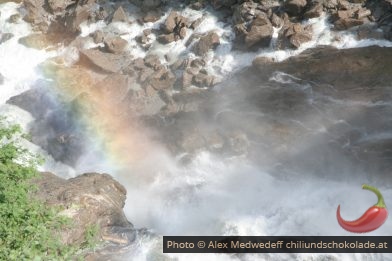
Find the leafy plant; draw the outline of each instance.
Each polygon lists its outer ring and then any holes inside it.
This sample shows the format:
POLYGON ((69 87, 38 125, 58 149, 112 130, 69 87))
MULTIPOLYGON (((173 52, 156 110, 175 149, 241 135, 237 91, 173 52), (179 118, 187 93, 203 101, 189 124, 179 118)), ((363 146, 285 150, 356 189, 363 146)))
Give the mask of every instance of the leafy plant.
MULTIPOLYGON (((4 120, 0 118, 0 260, 66 260, 71 259, 77 253, 79 246, 63 245, 57 233, 71 222, 64 217, 57 214, 61 211, 57 208, 49 207, 32 196, 34 192, 37 188, 32 184, 31 179, 38 177, 37 165, 41 163, 41 159, 31 154, 25 149, 18 145, 18 141, 23 135, 19 126, 15 125, 10 126, 4 123, 4 120)), ((86 237, 87 246, 92 248, 93 244, 94 229, 89 228, 86 237)))

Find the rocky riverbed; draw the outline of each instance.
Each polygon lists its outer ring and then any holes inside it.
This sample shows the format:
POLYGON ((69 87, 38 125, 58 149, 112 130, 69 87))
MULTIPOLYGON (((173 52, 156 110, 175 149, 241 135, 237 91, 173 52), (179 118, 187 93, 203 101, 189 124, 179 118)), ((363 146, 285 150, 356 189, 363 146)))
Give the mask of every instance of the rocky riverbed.
MULTIPOLYGON (((32 136, 32 142, 46 153, 51 162, 58 164, 67 178, 77 173, 97 171, 110 172, 122 185, 106 174, 85 174, 66 180, 46 172, 39 182, 39 197, 49 204, 63 206, 78 226, 71 231, 64 231, 63 242, 77 242, 88 225, 99 224, 100 238, 106 246, 88 258, 95 260, 106 258, 164 258, 153 243, 152 254, 139 254, 134 245, 138 238, 156 240, 155 232, 191 234, 198 230, 180 222, 171 224, 161 220, 188 209, 184 203, 199 199, 201 206, 189 209, 191 213, 213 208, 204 202, 203 188, 218 182, 203 174, 214 175, 209 164, 200 163, 206 153, 220 163, 227 162, 251 165, 253 171, 266 173, 279 180, 326 179, 330 182, 370 181, 390 190, 391 145, 392 2, 388 0, 370 1, 323 0, 251 1, 223 0, 199 1, 114 1, 86 0, 80 1, 24 0, 20 1, 0 1, 0 57, 32 71, 33 77, 24 78, 24 71, 13 71, 2 61, 0 68, 0 96, 6 103, 1 111, 5 114, 17 107, 28 112, 31 119, 25 127, 32 136), (21 53, 34 52, 36 64, 19 57, 15 60, 7 54, 15 45, 21 53), (152 230, 135 229, 127 218, 139 228, 145 226, 152 230), (164 228, 167 223, 180 229, 164 228), (163 211, 165 203, 173 206, 163 211), (170 178, 180 182, 171 185, 170 178), (160 198, 149 201, 143 197, 160 198), (129 194, 125 203, 127 189, 129 194)), ((235 219, 226 221, 213 217, 194 221, 197 225, 216 233, 240 233, 238 229, 221 231, 218 227, 236 226, 235 219)), ((225 193, 241 193, 240 189, 229 184, 225 193)), ((237 179, 239 174, 230 170, 227 178, 237 179)), ((289 232, 302 233, 300 229, 288 229, 289 232)), ((238 205, 239 213, 249 212, 238 205)), ((216 195, 216 206, 223 199, 216 195)), ((271 234, 286 232, 272 229, 271 234)), ((258 196, 259 190, 250 189, 258 196)), ((329 232, 322 229, 318 233, 329 232)))

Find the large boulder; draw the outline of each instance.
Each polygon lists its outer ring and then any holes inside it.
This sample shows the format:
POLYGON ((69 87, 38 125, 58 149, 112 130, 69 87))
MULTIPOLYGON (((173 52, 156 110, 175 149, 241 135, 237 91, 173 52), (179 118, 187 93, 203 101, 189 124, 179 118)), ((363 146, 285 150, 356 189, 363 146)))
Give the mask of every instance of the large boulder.
POLYGON ((293 16, 297 16, 301 14, 304 11, 307 4, 307 1, 305 0, 286 0, 284 6, 287 13, 293 16))
POLYGON ((361 86, 366 86, 371 89, 374 86, 389 86, 392 81, 392 64, 389 62, 392 58, 392 48, 373 46, 368 47, 341 50, 329 47, 321 47, 307 50, 299 55, 288 59, 279 63, 265 63, 263 59, 256 58, 253 62, 254 66, 260 70, 259 72, 269 76, 272 71, 281 71, 298 77, 316 82, 330 84, 343 89, 358 88, 361 86))
POLYGON ((72 219, 72 226, 69 227, 65 226, 60 232, 59 237, 64 244, 79 244, 84 242, 88 230, 93 227, 97 227, 97 240, 125 247, 131 244, 134 240, 136 236, 136 232, 132 225, 127 219, 123 211, 126 197, 126 189, 109 175, 107 174, 87 173, 71 179, 65 180, 51 173, 45 172, 32 182, 39 188, 33 194, 39 199, 49 206, 57 207, 61 209, 60 215, 72 219))
POLYGON ((85 64, 85 60, 87 63, 87 67, 89 63, 90 64, 106 72, 113 73, 121 71, 124 68, 131 62, 126 56, 117 54, 107 53, 101 51, 97 49, 88 49, 86 50, 80 50, 81 62, 85 64))
POLYGON ((174 11, 172 11, 168 16, 161 28, 164 34, 163 34, 158 37, 158 41, 164 44, 179 40, 180 39, 184 39, 186 35, 187 31, 187 27, 191 26, 190 25, 186 17, 183 16, 174 11))
POLYGON ((197 55, 204 56, 208 51, 216 48, 220 43, 220 39, 218 34, 214 32, 210 31, 212 32, 209 32, 205 35, 200 38, 200 39, 196 44, 194 48, 194 50, 197 55))
POLYGON ((40 33, 34 33, 20 38, 18 41, 21 44, 27 47, 41 50, 46 48, 48 47, 50 43, 48 38, 47 35, 40 33))
POLYGON ((144 10, 153 10, 159 7, 162 3, 162 1, 160 0, 130 0, 130 2, 140 7, 144 10))
MULTIPOLYGON (((268 14, 261 10, 257 8, 257 4, 250 2, 246 2, 241 5, 236 7, 234 11, 233 17, 234 29, 236 36, 235 42, 235 46, 237 49, 248 50, 248 49, 255 50, 261 47, 268 47, 272 38, 273 32, 273 27, 268 14)), ((281 23, 280 18, 272 13, 271 12, 270 16, 276 26, 281 23)))
POLYGON ((292 48, 296 49, 300 47, 300 45, 304 43, 312 40, 312 27, 310 26, 303 26, 302 24, 298 23, 292 23, 288 21, 286 21, 286 23, 280 31, 278 37, 278 47, 282 49, 291 48, 292 48))
POLYGON ((123 52, 128 44, 128 42, 122 38, 118 36, 114 36, 116 37, 108 37, 104 39, 104 44, 107 51, 111 53, 118 54, 123 52))
POLYGON ((250 27, 250 29, 247 33, 244 40, 246 48, 256 49, 262 47, 268 47, 272 38, 273 33, 273 29, 272 25, 267 17, 263 15, 264 16, 260 15, 255 18, 252 23, 250 27))
POLYGON ((114 12, 112 15, 111 20, 111 22, 122 22, 126 23, 130 21, 129 20, 128 16, 124 10, 122 6, 119 6, 114 12))

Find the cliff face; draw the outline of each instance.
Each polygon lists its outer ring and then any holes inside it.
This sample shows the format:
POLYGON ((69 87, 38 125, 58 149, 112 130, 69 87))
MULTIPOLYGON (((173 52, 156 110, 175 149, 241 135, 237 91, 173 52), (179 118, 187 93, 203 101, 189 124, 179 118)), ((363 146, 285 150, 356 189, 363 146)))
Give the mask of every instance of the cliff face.
POLYGON ((126 189, 108 174, 87 173, 74 178, 66 180, 48 172, 43 172, 40 178, 33 181, 38 187, 36 196, 50 206, 55 206, 64 209, 59 213, 72 219, 72 225, 61 231, 60 236, 64 244, 78 244, 83 243, 88 229, 97 228, 97 236, 104 249, 108 250, 129 245, 135 238, 136 233, 132 224, 128 222, 122 209, 124 207, 126 196, 126 189))

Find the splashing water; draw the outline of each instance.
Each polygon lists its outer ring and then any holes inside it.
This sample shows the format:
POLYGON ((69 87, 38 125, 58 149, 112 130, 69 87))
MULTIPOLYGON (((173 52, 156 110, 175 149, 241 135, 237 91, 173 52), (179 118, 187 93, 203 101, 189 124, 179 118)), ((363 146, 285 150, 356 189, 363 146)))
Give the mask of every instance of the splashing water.
MULTIPOLYGON (((240 158, 222 159, 205 152, 200 152, 188 166, 183 167, 160 146, 146 139, 141 130, 118 120, 111 109, 114 105, 110 103, 101 104, 106 111, 86 123, 94 129, 101 129, 103 123, 113 126, 110 131, 92 132, 97 141, 84 156, 75 170, 56 162, 47 155, 48 163, 43 168, 66 177, 86 171, 108 171, 127 187, 128 193, 125 209, 128 219, 138 227, 146 227, 161 235, 241 235, 254 236, 350 235, 338 226, 335 216, 337 204, 341 204, 343 216, 349 220, 357 217, 374 203, 374 196, 360 189, 362 182, 355 180, 341 182, 305 176, 278 178, 240 158), (95 152, 101 150, 101 139, 111 141, 112 148, 98 157, 95 152), (119 168, 115 162, 121 156, 126 158, 119 168)), ((344 33, 336 40, 336 35, 332 32, 325 16, 307 21, 314 26, 313 40, 294 51, 276 50, 272 47, 254 52, 243 53, 231 50, 234 33, 229 25, 218 21, 213 12, 185 9, 181 14, 194 20, 204 15, 204 21, 196 31, 200 34, 213 29, 221 36, 221 44, 214 52, 209 52, 207 69, 222 78, 250 64, 256 55, 270 57, 280 61, 321 44, 342 48, 361 47, 375 44, 391 47, 391 42, 376 40, 356 40, 352 34, 344 33)), ((6 80, 0 87, 0 112, 27 129, 29 124, 34 120, 30 114, 14 106, 3 104, 10 98, 30 88, 34 82, 43 77, 36 66, 59 53, 55 51, 38 51, 19 44, 18 39, 32 32, 27 23, 10 24, 5 21, 10 15, 17 12, 18 3, 0 4, 0 26, 3 32, 11 32, 16 36, 0 45, 0 71, 6 80)), ((171 254, 169 256, 178 260, 277 260, 321 260, 329 258, 340 260, 392 260, 389 256, 374 254, 290 254, 242 255, 234 256, 209 254, 205 255, 171 254)), ((101 22, 82 26, 82 37, 98 29, 121 32, 122 37, 129 41, 130 53, 136 57, 143 57, 148 53, 136 45, 135 37, 148 28, 157 28, 169 13, 159 21, 142 25, 133 22, 130 27, 118 22, 108 26, 101 22)), ((144 239, 140 245, 133 246, 125 259, 140 260, 162 259, 160 239, 144 239)), ((194 56, 186 44, 187 39, 164 46, 156 42, 148 52, 169 57, 172 62, 183 56, 194 56)), ((392 230, 392 223, 388 222, 380 229, 369 235, 388 236, 392 230)), ((70 64, 78 59, 71 50, 61 50, 70 60, 70 64)), ((381 188, 386 201, 392 197, 392 189, 381 188)), ((26 146, 31 150, 43 153, 36 145, 26 142, 26 146)), ((94 100, 105 100, 97 94, 94 100)), ((273 37, 277 38, 277 28, 273 37)), ((65 90, 73 94, 75 90, 65 90)))

